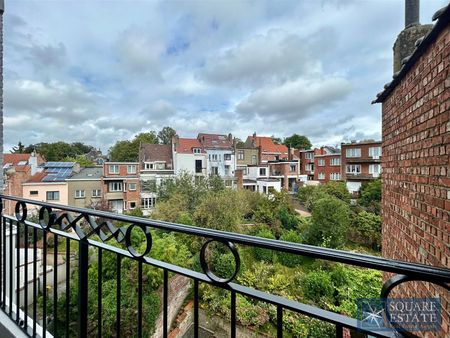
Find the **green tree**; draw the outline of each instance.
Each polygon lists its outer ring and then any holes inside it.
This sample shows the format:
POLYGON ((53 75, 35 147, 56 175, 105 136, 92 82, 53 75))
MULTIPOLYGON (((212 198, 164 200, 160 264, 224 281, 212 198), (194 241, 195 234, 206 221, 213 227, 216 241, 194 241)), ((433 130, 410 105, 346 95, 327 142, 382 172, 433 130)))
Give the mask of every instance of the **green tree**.
POLYGON ((93 166, 95 165, 94 162, 93 162, 86 158, 87 157, 82 155, 78 155, 75 157, 66 156, 62 161, 65 162, 75 162, 79 164, 81 165, 79 166, 86 167, 93 166))
POLYGON ((40 154, 48 161, 64 161, 64 159, 68 157, 75 158, 79 155, 83 155, 90 151, 93 147, 89 145, 86 145, 80 142, 76 142, 71 144, 61 141, 51 143, 41 143, 33 144, 29 145, 23 149, 23 152, 30 153, 35 150, 40 154))
POLYGON ((292 135, 292 136, 285 138, 283 144, 289 147, 299 149, 303 149, 307 150, 311 149, 312 145, 310 141, 306 136, 295 134, 292 135))
POLYGON ((333 303, 334 287, 329 273, 324 271, 311 271, 303 278, 302 283, 302 289, 303 293, 307 298, 313 302, 318 305, 322 305, 326 304, 333 303))
MULTIPOLYGON (((272 262, 276 253, 272 251, 273 250, 256 247, 254 247, 254 251, 255 257, 259 260, 260 260, 268 262, 272 262)), ((275 239, 275 237, 271 231, 267 229, 261 229, 256 235, 256 236, 265 238, 274 239, 275 239)))
MULTIPOLYGON (((303 257, 299 255, 282 252, 278 252, 278 256, 282 264, 289 267, 294 267, 297 265, 301 264, 302 260, 303 257)), ((280 237, 280 240, 289 242, 294 243, 301 243, 302 239, 300 235, 295 231, 291 230, 291 231, 284 232, 280 237)))
POLYGON ((361 188, 361 192, 360 197, 358 201, 360 205, 364 207, 369 211, 373 212, 379 215, 381 210, 380 203, 381 205, 381 198, 382 194, 381 189, 381 179, 378 179, 363 185, 361 188))
POLYGON ((351 196, 344 182, 339 182, 331 181, 326 184, 319 186, 320 188, 319 189, 324 192, 341 200, 347 203, 349 203, 351 198, 351 196))
POLYGON ((158 132, 158 138, 162 144, 167 144, 165 145, 171 144, 172 138, 176 135, 176 131, 172 128, 167 126, 163 128, 162 129, 162 130, 158 132))
POLYGON ((349 228, 350 224, 350 209, 348 204, 332 196, 326 196, 316 201, 312 210, 312 221, 305 234, 308 244, 324 246, 334 248, 341 248, 345 243, 345 235, 349 228))
POLYGON ((359 243, 370 246, 372 249, 379 250, 381 247, 381 226, 382 222, 380 216, 370 212, 362 211, 354 217, 350 231, 350 234, 353 239, 359 243))
POLYGON ((158 137, 154 131, 149 131, 151 132, 140 133, 135 136, 132 140, 121 140, 116 142, 109 150, 110 157, 112 161, 125 162, 133 162, 138 160, 139 154, 139 147, 141 143, 158 144, 158 137))
POLYGON ((13 146, 12 151, 11 149, 11 153, 17 154, 18 153, 24 153, 25 149, 25 146, 21 143, 23 142, 19 141, 17 146, 13 146))

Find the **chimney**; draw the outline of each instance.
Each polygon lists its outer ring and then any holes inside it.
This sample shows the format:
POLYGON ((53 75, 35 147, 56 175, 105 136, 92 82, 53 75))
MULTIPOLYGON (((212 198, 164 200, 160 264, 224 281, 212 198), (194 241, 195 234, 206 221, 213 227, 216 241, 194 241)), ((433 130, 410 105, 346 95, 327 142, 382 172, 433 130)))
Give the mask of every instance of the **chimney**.
POLYGON ((419 20, 420 12, 420 0, 405 0, 405 28, 406 28, 412 25, 419 24, 420 24, 419 20))
POLYGON ((400 71, 403 61, 413 53, 416 47, 415 46, 416 41, 426 35, 432 29, 433 25, 429 24, 425 25, 421 25, 419 21, 420 13, 420 0, 405 0, 405 28, 401 31, 396 40, 393 47, 393 70, 394 74, 400 71))

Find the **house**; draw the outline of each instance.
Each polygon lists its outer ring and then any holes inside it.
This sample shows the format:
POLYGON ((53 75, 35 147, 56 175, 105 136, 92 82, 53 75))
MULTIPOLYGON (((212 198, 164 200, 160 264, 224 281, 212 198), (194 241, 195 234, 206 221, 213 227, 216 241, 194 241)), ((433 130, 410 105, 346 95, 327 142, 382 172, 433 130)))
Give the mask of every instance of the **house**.
POLYGON ((322 148, 321 154, 314 155, 314 166, 315 170, 314 175, 314 180, 323 183, 327 183, 330 181, 339 181, 342 179, 341 168, 341 154, 340 150, 335 148, 326 146, 322 148))
POLYGON ((289 160, 285 160, 273 161, 268 162, 269 168, 269 178, 273 179, 277 179, 280 181, 280 185, 284 190, 294 192, 298 189, 298 182, 300 171, 300 165, 299 160, 289 160))
POLYGON ((108 162, 103 165, 102 188, 102 193, 106 202, 111 210, 118 213, 123 213, 123 211, 139 208, 140 204, 139 163, 137 162, 108 162))
POLYGON ((207 165, 208 159, 207 154, 199 140, 195 138, 180 138, 177 134, 172 141, 172 156, 174 172, 177 175, 183 172, 196 176, 208 176, 208 171, 207 165))
POLYGON ((258 163, 266 163, 272 161, 287 160, 289 156, 289 151, 288 147, 282 144, 276 144, 271 137, 257 136, 255 132, 252 136, 248 136, 244 145, 248 148, 259 148, 259 159, 258 163))
POLYGON ((316 148, 315 149, 305 150, 304 149, 300 150, 298 155, 300 158, 300 166, 301 164, 300 173, 303 175, 307 175, 307 180, 310 181, 314 180, 315 176, 315 156, 318 155, 322 155, 323 153, 324 152, 320 149, 316 148))
POLYGON ((140 206, 144 214, 148 214, 155 205, 156 204, 157 188, 167 180, 175 178, 173 160, 172 145, 156 144, 149 144, 143 143, 140 145, 139 156, 139 168, 140 184, 141 188, 140 193, 140 206))
POLYGON ((218 175, 224 180, 225 186, 230 187, 235 186, 234 172, 236 167, 234 147, 232 136, 231 134, 228 135, 199 133, 197 138, 207 156, 207 172, 211 175, 218 175))
POLYGON ((281 186, 281 180, 276 178, 270 178, 270 169, 269 164, 262 164, 258 165, 248 165, 246 172, 243 168, 236 169, 237 187, 239 189, 246 189, 255 192, 268 195, 272 189, 275 191, 280 192, 282 187, 281 186))
POLYGON ((22 184, 23 193, 23 197, 33 200, 59 204, 66 205, 68 204, 68 184, 66 181, 71 175, 80 171, 80 167, 78 163, 72 162, 47 162, 38 168, 37 172, 22 184))
POLYGON ((79 173, 76 173, 65 180, 68 186, 68 201, 69 205, 83 208, 86 207, 94 208, 101 203, 103 198, 102 191, 102 186, 103 166, 97 166, 95 167, 88 167, 81 169, 79 173))
MULTIPOLYGON (((382 103, 382 165, 383 169, 382 186, 383 195, 382 204, 383 225, 382 230, 382 253, 384 257, 426 264, 430 266, 449 268, 450 264, 450 166, 450 4, 434 14, 433 19, 437 23, 418 40, 403 44, 405 47, 412 46, 404 53, 409 56, 403 60, 402 66, 372 103, 382 103)), ((450 337, 450 293, 443 288, 431 283, 402 283, 393 290, 392 297, 400 297, 405 293, 410 297, 440 297, 442 317, 441 332, 427 333, 427 337, 450 337)), ((421 30, 418 20, 406 27, 400 35, 407 35, 408 30, 421 30)), ((417 7, 414 16, 418 19, 419 15, 417 7)))
POLYGON ((106 162, 108 161, 108 157, 105 155, 103 155, 101 150, 99 149, 92 148, 89 152, 84 155, 86 158, 88 160, 95 163, 97 165, 102 165, 106 162))
POLYGON ((247 173, 247 167, 251 165, 258 165, 259 163, 259 148, 255 147, 249 147, 245 145, 241 146, 242 147, 235 146, 236 164, 236 169, 240 169, 247 173))
MULTIPOLYGON (((34 152, 30 154, 4 154, 3 157, 4 194, 14 196, 23 197, 23 191, 22 184, 31 178, 37 171, 39 166, 45 162, 42 156, 34 152)), ((5 211, 9 214, 14 214, 15 210, 15 204, 5 199, 4 204, 5 211)))
POLYGON ((354 194, 358 193, 363 183, 371 181, 380 177, 381 171, 381 141, 375 141, 370 140, 358 142, 354 141, 350 143, 341 143, 341 162, 342 178, 345 182, 350 193, 354 194))

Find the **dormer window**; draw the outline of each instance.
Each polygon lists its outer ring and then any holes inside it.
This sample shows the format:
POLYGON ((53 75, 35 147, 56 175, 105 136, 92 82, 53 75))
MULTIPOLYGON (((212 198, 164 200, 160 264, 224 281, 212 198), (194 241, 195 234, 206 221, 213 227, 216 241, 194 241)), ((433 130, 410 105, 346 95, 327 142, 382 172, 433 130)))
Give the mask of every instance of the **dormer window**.
POLYGON ((193 148, 193 153, 196 154, 200 154, 201 153, 201 149, 199 148, 193 148))

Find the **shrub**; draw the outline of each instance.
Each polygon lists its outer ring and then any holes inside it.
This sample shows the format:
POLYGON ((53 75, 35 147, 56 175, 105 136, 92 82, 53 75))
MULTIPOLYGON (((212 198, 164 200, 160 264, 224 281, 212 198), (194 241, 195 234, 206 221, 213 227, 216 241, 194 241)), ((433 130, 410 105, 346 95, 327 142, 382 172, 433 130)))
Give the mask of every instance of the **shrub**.
MULTIPOLYGON (((268 262, 272 262, 275 254, 272 250, 268 249, 258 248, 260 247, 254 247, 254 251, 255 257, 259 260, 267 261, 268 262)), ((275 237, 270 230, 266 229, 264 229, 259 231, 256 235, 256 236, 265 238, 274 239, 275 239, 275 237)))
MULTIPOLYGON (((301 264, 303 257, 303 256, 288 253, 282 252, 278 252, 277 254, 282 264, 289 267, 293 267, 299 264, 301 264)), ((284 232, 280 238, 280 240, 281 240, 294 243, 301 243, 302 239, 299 234, 295 231, 290 230, 292 231, 284 232)))
POLYGON ((310 300, 319 305, 325 304, 333 302, 334 287, 329 273, 322 271, 312 271, 306 275, 303 279, 302 284, 303 294, 310 300))

